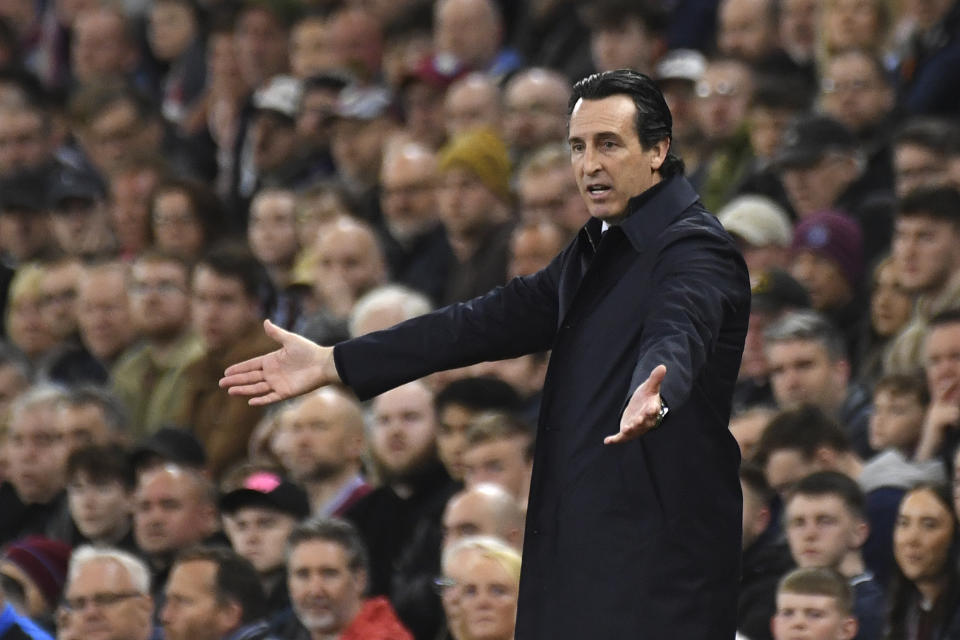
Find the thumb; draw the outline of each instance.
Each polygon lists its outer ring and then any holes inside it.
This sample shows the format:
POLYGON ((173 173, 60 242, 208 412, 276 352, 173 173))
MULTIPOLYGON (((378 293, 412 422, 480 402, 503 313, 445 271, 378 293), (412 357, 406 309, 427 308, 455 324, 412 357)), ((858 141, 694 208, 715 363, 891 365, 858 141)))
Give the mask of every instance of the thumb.
POLYGON ((653 393, 659 393, 660 388, 666 374, 666 365, 660 364, 651 371, 650 375, 644 384, 645 389, 653 393))
POLYGON ((286 338, 290 333, 274 324, 269 319, 265 319, 263 324, 266 335, 282 345, 286 343, 286 338))

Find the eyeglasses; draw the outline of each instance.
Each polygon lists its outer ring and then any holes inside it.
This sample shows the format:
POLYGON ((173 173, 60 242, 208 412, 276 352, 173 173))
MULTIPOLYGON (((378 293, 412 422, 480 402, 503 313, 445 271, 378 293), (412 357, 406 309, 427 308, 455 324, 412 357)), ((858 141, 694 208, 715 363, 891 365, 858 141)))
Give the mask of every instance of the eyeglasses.
POLYGON ((458 583, 453 579, 445 576, 434 577, 433 584, 434 591, 439 595, 443 595, 453 588, 457 586, 458 583))
POLYGON ((698 81, 695 86, 695 93, 697 97, 704 99, 717 96, 724 97, 735 97, 741 94, 741 89, 732 83, 721 81, 712 84, 706 81, 698 81))
POLYGON ((64 599, 63 605, 65 609, 71 612, 78 612, 83 610, 88 604, 92 604, 98 608, 105 608, 131 598, 142 596, 143 594, 137 591, 129 591, 116 593, 106 592, 96 593, 90 596, 81 596, 64 599))
POLYGON ((875 87, 875 83, 869 80, 860 79, 849 81, 837 82, 828 78, 822 81, 821 89, 824 94, 851 93, 858 93, 870 90, 875 87))
POLYGON ((185 293, 185 288, 175 282, 163 281, 159 281, 154 283, 144 282, 134 282, 131 286, 131 292, 136 295, 146 295, 152 292, 163 295, 164 294, 185 293))

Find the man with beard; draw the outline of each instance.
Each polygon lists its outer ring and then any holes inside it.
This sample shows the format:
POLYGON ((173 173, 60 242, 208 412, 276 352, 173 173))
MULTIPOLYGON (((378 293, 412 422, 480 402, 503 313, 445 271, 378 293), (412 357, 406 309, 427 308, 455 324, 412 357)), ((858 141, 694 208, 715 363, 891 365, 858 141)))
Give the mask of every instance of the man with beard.
POLYGON ((442 540, 442 514, 447 501, 457 489, 438 458, 436 445, 437 423, 432 394, 422 382, 415 381, 382 394, 374 399, 370 431, 370 448, 382 485, 361 500, 344 515, 356 525, 370 552, 369 595, 388 595, 404 624, 418 638, 434 637, 442 618, 440 603, 432 588, 433 579, 440 571, 439 552, 442 540))
POLYGON ((164 424, 172 421, 177 398, 181 397, 186 382, 181 370, 189 363, 202 355, 202 347, 195 334, 190 331, 190 267, 179 257, 155 251, 143 253, 133 264, 127 290, 130 294, 132 319, 137 332, 143 336, 144 344, 128 351, 116 364, 112 382, 113 391, 125 406, 129 415, 132 434, 138 438, 153 433, 164 424))
POLYGON ((363 453, 365 446, 362 409, 356 400, 337 387, 324 387, 304 397, 280 417, 274 447, 283 466, 293 481, 306 489, 312 512, 324 516, 340 515, 358 500, 370 492, 371 488, 361 475, 363 453))
POLYGON ((387 599, 382 597, 363 598, 369 575, 368 556, 361 537, 352 525, 337 519, 321 519, 300 524, 292 533, 287 544, 288 567, 287 572, 294 616, 290 618, 278 618, 276 622, 277 637, 295 640, 316 640, 330 638, 346 640, 412 640, 413 636, 401 624, 387 599))

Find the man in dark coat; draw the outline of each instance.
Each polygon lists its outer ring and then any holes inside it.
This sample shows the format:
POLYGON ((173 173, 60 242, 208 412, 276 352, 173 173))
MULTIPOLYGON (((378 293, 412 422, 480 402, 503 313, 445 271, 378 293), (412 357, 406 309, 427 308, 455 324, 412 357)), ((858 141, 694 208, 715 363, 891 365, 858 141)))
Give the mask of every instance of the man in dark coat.
POLYGON ((593 219, 548 267, 480 297, 327 349, 267 324, 267 332, 283 345, 279 350, 229 368, 220 384, 260 405, 299 393, 331 380, 342 380, 364 398, 436 370, 553 349, 543 397, 528 510, 516 639, 565 638, 725 639, 734 637, 741 540, 739 453, 726 426, 748 321, 750 293, 746 268, 730 237, 702 207, 682 172, 682 162, 670 153, 671 117, 659 91, 648 77, 628 70, 593 75, 575 85, 568 131, 575 177, 593 219))

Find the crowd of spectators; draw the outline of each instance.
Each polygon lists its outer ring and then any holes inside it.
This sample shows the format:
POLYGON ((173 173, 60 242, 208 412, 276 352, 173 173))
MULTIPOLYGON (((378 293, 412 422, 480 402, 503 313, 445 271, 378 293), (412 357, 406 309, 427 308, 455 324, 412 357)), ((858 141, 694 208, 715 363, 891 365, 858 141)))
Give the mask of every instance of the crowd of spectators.
POLYGON ((657 79, 673 113, 673 150, 685 160, 687 176, 741 247, 752 277, 753 305, 730 429, 743 454, 743 571, 738 630, 748 640, 797 638, 960 640, 960 17, 960 0, 262 0, 16 0, 0 7, 0 637, 162 640, 292 638, 509 640, 513 635, 526 502, 547 353, 438 373, 361 403, 346 389, 330 386, 265 411, 217 388, 225 366, 275 348, 260 326, 264 319, 329 345, 471 297, 546 266, 588 219, 565 148, 571 83, 594 71, 630 67, 657 79))

